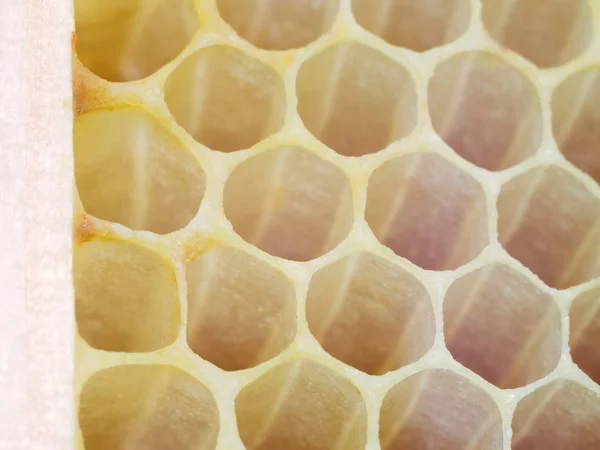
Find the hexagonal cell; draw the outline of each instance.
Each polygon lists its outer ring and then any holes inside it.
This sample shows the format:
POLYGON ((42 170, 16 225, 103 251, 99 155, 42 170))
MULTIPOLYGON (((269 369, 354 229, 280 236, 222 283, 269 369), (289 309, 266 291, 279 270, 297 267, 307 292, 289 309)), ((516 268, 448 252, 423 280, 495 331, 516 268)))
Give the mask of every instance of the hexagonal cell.
POLYGON ((199 19, 192 0, 74 0, 75 26, 77 37, 76 52, 81 62, 95 74, 109 81, 119 82, 136 80, 147 77, 175 58, 189 42, 199 28, 199 19))
POLYGON ((448 370, 438 369, 429 369, 411 376, 393 387, 385 396, 381 411, 379 436, 382 450, 419 450, 424 449, 447 450, 465 449, 502 450, 503 440, 500 411, 491 397, 481 389, 474 386, 462 377, 448 370))
POLYGON ((600 67, 597 66, 574 74, 561 83, 554 92, 552 99, 552 114, 554 135, 561 151, 567 159, 580 169, 587 173, 600 183, 600 67))
POLYGON ((488 236, 486 201, 482 188, 475 180, 442 157, 432 153, 419 152, 400 157, 387 162, 376 170, 369 180, 366 210, 366 220, 377 238, 397 254, 426 269, 433 270, 444 270, 453 269, 476 257, 488 243, 488 236))
POLYGON ((578 56, 587 48, 593 37, 592 13, 588 0, 482 0, 483 12, 483 21, 490 35, 502 45, 520 54, 542 68, 561 65, 578 56))
POLYGON ((435 322, 431 300, 424 286, 413 276, 401 268, 381 258, 365 252, 355 253, 317 271, 311 281, 307 298, 307 319, 310 330, 326 351, 336 358, 364 372, 375 375, 383 374, 415 361, 425 354, 432 344, 435 336, 435 322))
POLYGON ((81 200, 86 211, 101 219, 116 222, 135 230, 147 230, 162 234, 172 232, 186 226, 198 211, 205 190, 205 175, 196 158, 154 118, 143 112, 130 109, 118 109, 89 112, 75 118, 73 136, 76 183, 81 200))
POLYGON ((338 12, 339 0, 316 1, 310 0, 277 1, 251 0, 216 0, 219 12, 223 19, 243 38, 260 48, 271 50, 285 50, 302 47, 315 40, 330 29, 338 12))
POLYGON ((338 245, 348 234, 353 222, 353 200, 351 187, 345 175, 338 167, 299 147, 283 147, 276 150, 260 154, 244 162, 233 171, 226 182, 224 194, 224 210, 234 229, 243 239, 272 255, 296 261, 306 261, 323 255, 338 245))
POLYGON ((277 367, 242 389, 235 402, 238 429, 243 443, 248 450, 269 450, 273 449, 300 450, 328 450, 332 449, 361 450, 366 447, 367 415, 363 400, 358 390, 344 378, 322 365, 307 359, 295 359, 287 362, 277 367))
POLYGON ((559 311, 551 296, 541 291, 521 274, 505 265, 494 263, 469 273, 455 281, 450 287, 444 300, 444 329, 447 348, 456 360, 499 388, 517 388, 528 384, 548 374, 557 366, 561 353, 561 319, 559 311))
POLYGON ((230 152, 250 147, 279 130, 283 123, 286 105, 283 81, 274 70, 240 50, 224 45, 216 45, 201 49, 189 57, 172 72, 165 85, 165 100, 176 121, 197 141, 214 150, 230 152))
POLYGON ((461 36, 467 29, 471 20, 470 2, 466 0, 398 0, 352 0, 352 11, 358 23, 370 32, 379 36, 391 44, 421 52, 450 42, 461 36))
POLYGON ((78 246, 74 252, 73 272, 76 303, 76 317, 79 334, 93 347, 103 350, 125 352, 144 352, 156 350, 172 343, 177 337, 181 318, 174 272, 162 257, 147 248, 129 242, 119 241, 88 241, 78 246))
POLYGON ((209 390, 192 376, 174 367, 166 365, 125 365, 106 369, 96 373, 85 383, 81 395, 79 409, 79 421, 86 450, 164 450, 168 449, 189 450, 211 450, 215 448, 219 427, 219 417, 217 407, 209 390))
POLYGON ((570 337, 569 342, 572 359, 591 379, 600 385, 600 353, 598 344, 600 341, 600 287, 596 287, 578 295, 574 300, 571 306, 570 313, 570 337))
POLYGON ((376 152, 409 134, 415 127, 417 120, 417 101, 414 83, 409 74, 402 66, 378 51, 356 42, 346 42, 329 48, 308 59, 300 68, 296 83, 298 102, 298 111, 305 126, 315 137, 340 154, 348 156, 359 156, 376 152))
POLYGON ((514 413, 512 425, 513 432, 512 443, 512 450, 560 450, 571 449, 583 450, 600 448, 600 397, 582 386, 576 382, 568 380, 558 380, 536 390, 520 401, 514 413))
POLYGON ((294 291, 290 281, 281 273, 269 265, 233 248, 216 248, 207 251, 187 265, 188 301, 188 314, 187 337, 191 349, 200 356, 225 370, 238 370, 252 367, 277 355, 292 342, 296 331, 296 305, 294 291))
POLYGON ((512 166, 526 159, 534 153, 541 143, 542 133, 541 105, 533 86, 525 76, 496 56, 481 52, 469 52, 460 54, 443 62, 437 67, 428 87, 429 97, 429 109, 433 127, 443 140, 458 154, 472 163, 489 170, 501 170, 512 166))
POLYGON ((597 251, 600 240, 600 200, 587 190, 583 183, 568 172, 557 166, 550 165, 537 167, 511 180, 502 187, 497 203, 499 240, 508 253, 525 265, 551 287, 562 289, 587 281, 600 275, 600 256, 597 251))

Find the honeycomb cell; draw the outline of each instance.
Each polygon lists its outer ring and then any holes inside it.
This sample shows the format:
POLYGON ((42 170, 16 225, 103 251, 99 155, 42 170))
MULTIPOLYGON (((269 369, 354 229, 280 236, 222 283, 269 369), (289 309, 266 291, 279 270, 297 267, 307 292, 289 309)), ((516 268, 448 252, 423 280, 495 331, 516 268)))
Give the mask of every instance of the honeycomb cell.
POLYGON ((124 365, 103 370, 93 375, 85 384, 81 394, 79 410, 79 421, 86 450, 211 450, 215 449, 219 425, 219 418, 215 401, 207 388, 190 375, 174 367, 166 365, 124 365))
POLYGON ((528 384, 550 373, 557 365, 561 352, 561 319, 559 310, 550 295, 544 293, 522 275, 507 266, 495 263, 471 272, 455 281, 448 290, 444 303, 444 328, 446 344, 455 359, 488 381, 501 388, 517 388, 528 384))
POLYGON ((560 289, 566 288, 587 281, 600 275, 600 256, 597 251, 600 240, 600 200, 590 193, 582 183, 567 171, 556 166, 551 165, 537 167, 511 180, 503 186, 497 202, 499 240, 508 253, 525 265, 549 286, 560 289))
POLYGON ((224 210, 234 229, 243 239, 272 255, 296 261, 305 261, 321 256, 338 245, 348 234, 353 222, 353 204, 352 191, 347 178, 339 168, 307 151, 297 147, 283 147, 256 156, 244 162, 234 170, 226 182, 224 194, 224 210))
POLYGON ((458 38, 467 30, 470 22, 470 2, 466 0, 352 0, 352 11, 357 21, 362 27, 379 36, 391 44, 421 52, 445 44, 458 38))
POLYGON ((109 81, 119 82, 136 80, 147 77, 175 58, 189 42, 199 28, 199 22, 193 0, 75 0, 74 5, 77 40, 76 49, 79 60, 89 69, 97 75, 109 81))
POLYGON ((435 154, 420 152, 400 157, 387 162, 376 170, 369 181, 366 211, 366 220, 377 238, 397 254, 426 269, 433 270, 444 270, 453 269, 467 262, 479 254, 488 241, 486 202, 482 188, 475 180, 443 158, 435 154))
POLYGON ((438 369, 430 369, 417 373, 402 381, 390 390, 384 399, 381 411, 379 436, 382 450, 418 450, 425 449, 446 450, 467 449, 490 450, 501 450, 503 443, 501 417, 495 402, 482 390, 474 386, 462 377, 448 370, 438 369))
POLYGON ((241 439, 248 450, 328 450, 332 449, 361 450, 365 448, 367 423, 366 409, 362 397, 356 388, 342 377, 324 366, 308 359, 296 359, 282 364, 244 388, 236 399, 235 405, 238 427, 241 439))
POLYGON ((375 375, 382 374, 418 360, 433 344, 435 333, 435 324, 431 300, 423 285, 413 276, 400 267, 392 264, 383 259, 365 252, 358 252, 319 270, 312 278, 307 297, 307 320, 311 331, 326 351, 336 358, 364 372, 375 375))
POLYGON ((455 151, 465 159, 483 168, 495 171, 510 167, 526 159, 536 151, 541 142, 542 132, 541 109, 540 102, 532 84, 514 68, 495 56, 481 52, 469 52, 457 55, 442 63, 437 67, 428 87, 429 95, 429 109, 433 127, 443 140, 455 151))
POLYGON ((309 58, 300 68, 296 83, 299 114, 305 126, 315 137, 340 154, 348 156, 359 156, 376 152, 409 134, 415 127, 417 119, 416 90, 410 75, 401 65, 379 52, 356 42, 348 42, 333 46, 309 58))
POLYGON ((76 317, 79 333, 91 346, 102 350, 126 352, 144 352, 156 350, 172 343, 177 338, 180 322, 180 312, 177 289, 173 271, 159 255, 148 249, 130 242, 118 241, 88 241, 78 246, 74 252, 73 272, 76 304, 76 317))
POLYGON ((600 385, 600 348, 598 344, 600 341, 600 287, 596 287, 578 295, 573 302, 570 311, 570 336, 569 343, 571 355, 573 360, 591 379, 600 385))
POLYGON ((580 169, 586 172, 600 184, 600 67, 594 67, 572 75, 562 82, 555 91, 552 98, 552 114, 554 135, 560 149, 567 159, 580 169))
POLYGON ((205 175, 199 163, 191 153, 155 119, 143 112, 130 109, 120 109, 89 112, 77 117, 74 123, 73 139, 76 183, 81 200, 86 211, 101 219, 116 222, 135 230, 146 230, 161 234, 172 232, 186 226, 198 211, 205 190, 205 175))
POLYGON ((226 152, 230 152, 250 147, 279 130, 283 123, 285 111, 285 95, 283 82, 274 70, 252 57, 237 49, 223 45, 216 45, 201 49, 189 57, 174 70, 165 84, 165 100, 176 121, 196 140, 211 149, 226 152))
POLYGON ((512 425, 513 431, 512 450, 583 450, 600 448, 600 397, 577 383, 569 380, 558 380, 536 390, 527 396, 518 404, 513 417, 512 425))
POLYGON ((236 370, 250 368, 275 356, 289 345, 295 336, 296 326, 296 307, 293 287, 288 279, 274 268, 238 250, 230 248, 215 248, 204 253, 187 265, 188 309, 187 339, 191 349, 201 357, 226 370, 236 370))
POLYGON ((561 65, 578 56, 587 48, 593 36, 592 12, 588 0, 482 0, 482 11, 484 24, 492 37, 502 45, 524 56, 540 67, 544 68, 561 65))
POLYGON ((337 14, 340 0, 291 0, 287 1, 255 0, 217 0, 217 4, 220 15, 239 35, 259 48, 270 50, 286 50, 305 46, 319 37, 330 29, 337 14))

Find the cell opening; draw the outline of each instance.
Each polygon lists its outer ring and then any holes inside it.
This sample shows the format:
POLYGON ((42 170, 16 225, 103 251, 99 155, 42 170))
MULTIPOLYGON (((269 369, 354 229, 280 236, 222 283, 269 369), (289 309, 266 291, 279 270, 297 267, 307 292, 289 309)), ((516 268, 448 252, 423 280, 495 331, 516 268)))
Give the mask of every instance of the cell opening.
POLYGON ((424 286, 413 276, 401 268, 369 253, 360 251, 319 270, 311 280, 307 298, 306 312, 309 329, 326 351, 336 358, 360 370, 373 375, 379 375, 411 363, 422 357, 432 345, 435 335, 435 323, 431 300, 424 286))
POLYGON ((197 141, 211 149, 224 152, 231 152, 251 147, 279 130, 283 124, 286 105, 283 81, 275 71, 256 59, 235 48, 223 45, 216 45, 201 49, 189 57, 172 72, 165 85, 165 100, 176 121, 197 141))
POLYGON ((385 40, 390 44, 421 52, 446 44, 460 37, 468 29, 471 19, 470 2, 466 0, 430 0, 426 1, 416 0, 352 0, 352 10, 355 18, 362 27, 385 40))
POLYGON ((181 320, 177 289, 174 272, 163 258, 149 249, 132 243, 121 241, 87 241, 75 248, 74 254, 73 271, 76 305, 76 319, 79 333, 91 346, 101 350, 124 352, 144 352, 153 351, 171 344, 177 337, 181 320))
POLYGON ((188 309, 187 340, 192 350, 198 355, 225 370, 237 370, 250 368, 277 355, 292 342, 296 331, 296 305, 293 287, 288 279, 274 268, 238 250, 230 248, 215 248, 204 253, 187 265, 188 309))
POLYGON ((489 395, 462 377, 448 370, 438 369, 429 369, 411 376, 393 387, 385 396, 381 410, 379 436, 382 450, 419 450, 424 449, 449 450, 464 449, 499 450, 503 448, 503 437, 500 410, 489 395))
POLYGON ((456 268, 477 256, 488 243, 488 234, 486 201, 482 188, 475 180, 443 158, 435 154, 420 152, 400 157, 387 162, 376 170, 369 180, 366 210, 366 220, 380 242, 389 247, 397 254, 428 270, 447 270, 456 268))
POLYGON ((502 45, 520 54, 542 68, 546 68, 561 65, 579 56, 589 45, 593 37, 592 12, 588 0, 482 0, 482 8, 483 22, 491 36, 502 45))
POLYGON ((110 81, 119 82, 139 80, 152 74, 175 58, 186 46, 199 28, 199 19, 192 0, 74 0, 75 26, 77 37, 76 49, 78 58, 87 68, 100 77, 110 81))
POLYGON ((447 348, 456 360, 488 381, 501 388, 515 388, 524 386, 545 376, 555 368, 561 355, 561 319, 559 311, 551 296, 541 291, 526 278, 507 266, 495 263, 474 271, 456 280, 449 288, 444 301, 444 331, 447 348))
POLYGON ((348 42, 333 46, 309 58, 300 68, 296 83, 299 114, 305 126, 315 137, 338 153, 348 156, 359 156, 376 152, 409 134, 415 127, 417 120, 417 101, 414 83, 409 74, 401 65, 379 52, 357 42, 348 42))
POLYGON ((587 281, 600 275, 600 256, 597 251, 600 240, 600 200, 587 190, 583 183, 568 172, 556 166, 550 165, 535 168, 511 180, 502 187, 497 203, 499 240, 508 253, 525 265, 549 286, 559 289, 567 288, 587 281))
POLYGON ((600 341, 600 286, 582 293, 575 298, 571 306, 570 313, 570 336, 569 343, 571 355, 573 360, 591 379, 600 385, 600 348, 598 344, 600 341))
POLYGON ((494 171, 501 170, 515 165, 531 156, 539 148, 542 137, 542 123, 540 102, 533 86, 525 76, 496 56, 480 52, 461 53, 442 63, 437 67, 428 87, 429 97, 429 109, 433 127, 438 134, 456 153, 477 166, 494 171))
POLYGON ((296 359, 278 366, 244 388, 236 399, 235 405, 238 428, 242 441, 248 450, 284 449, 289 450, 329 450, 334 449, 361 450, 366 448, 367 415, 363 400, 358 390, 341 376, 322 365, 307 359, 296 359))
POLYGON ((197 213, 205 191, 205 175, 194 155, 190 152, 154 118, 143 112, 130 109, 90 112, 77 117, 74 123, 74 143, 75 177, 80 198, 86 211, 99 218, 124 225, 134 230, 146 230, 161 234, 169 233, 185 227, 197 213))
POLYGON ((243 239, 272 255, 295 261, 305 261, 321 256, 336 247, 348 234, 353 222, 353 200, 351 187, 344 173, 336 166, 299 147, 284 147, 257 155, 244 162, 232 172, 225 185, 224 198, 224 210, 234 229, 243 239))
POLYGON ((572 75, 562 82, 555 91, 552 98, 552 115, 554 136, 561 151, 570 162, 600 183, 600 68, 596 67, 572 75))
POLYGON ((534 391, 519 402, 514 414, 512 424, 513 433, 512 442, 512 450, 540 450, 589 449, 600 448, 600 397, 582 386, 576 382, 568 380, 557 380, 534 391))
POLYGON ((113 450, 117 449, 138 450, 210 450, 215 449, 219 427, 219 416, 216 404, 209 390, 192 376, 174 367, 165 365, 125 365, 106 369, 96 373, 87 381, 82 390, 79 409, 79 421, 86 450, 113 450))
POLYGON ((339 0, 316 1, 310 0, 276 1, 250 0, 217 0, 217 6, 221 16, 240 36, 256 46, 268 50, 285 50, 302 47, 315 40, 330 29, 338 12, 339 0))

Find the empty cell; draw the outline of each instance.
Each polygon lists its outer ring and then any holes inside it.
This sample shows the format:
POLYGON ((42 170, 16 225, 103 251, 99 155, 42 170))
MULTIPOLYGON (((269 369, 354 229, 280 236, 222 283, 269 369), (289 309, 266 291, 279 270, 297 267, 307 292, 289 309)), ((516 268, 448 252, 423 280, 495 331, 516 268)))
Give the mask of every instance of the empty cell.
POLYGON ((359 24, 370 32, 379 36, 391 44, 421 52, 450 42, 461 36, 468 28, 471 17, 470 0, 352 0, 352 9, 354 16, 359 24))
POLYGON ((92 111, 77 117, 74 123, 73 140, 76 184, 83 206, 88 213, 105 220, 119 223, 135 230, 146 230, 161 234, 169 233, 185 227, 197 213, 205 191, 205 175, 198 161, 189 150, 154 118, 144 112, 130 109, 92 111))
POLYGON ((235 48, 223 45, 216 45, 201 49, 189 57, 178 66, 169 77, 165 85, 165 100, 176 121, 197 141, 213 150, 228 152, 249 148, 279 130, 283 123, 286 105, 283 81, 275 71, 258 60, 235 48))
POLYGON ((189 42, 199 28, 199 19, 192 0, 74 0, 74 6, 77 40, 76 49, 78 58, 89 69, 97 75, 109 81, 117 82, 138 80, 147 77, 175 58, 189 42))
POLYGON ((74 254, 73 271, 76 305, 76 319, 79 334, 93 347, 103 350, 123 352, 144 352, 156 350, 172 343, 177 337, 180 324, 180 311, 175 275, 168 263, 161 256, 146 248, 132 243, 121 241, 87 241, 75 248, 74 254))
POLYGON ((297 108, 304 125, 315 137, 340 154, 348 156, 359 156, 376 152, 407 135, 414 129, 417 119, 416 91, 409 73, 399 64, 378 51, 356 42, 346 42, 331 47, 309 58, 300 68, 296 83, 298 103, 297 108))
POLYGON ((219 416, 215 402, 209 390, 192 376, 174 367, 166 365, 124 365, 103 370, 94 374, 85 384, 81 393, 79 409, 79 422, 86 450, 215 450, 219 426, 219 416))
POLYGON ((435 324, 431 300, 423 285, 413 276, 401 268, 381 258, 365 252, 358 252, 319 270, 311 280, 307 298, 307 319, 310 330, 326 351, 336 358, 360 370, 373 375, 379 375, 416 361, 426 353, 433 343, 435 332, 435 324))
POLYGON ((484 24, 491 36, 502 45, 524 56, 540 67, 544 68, 561 65, 579 56, 588 46, 593 37, 592 12, 588 0, 482 0, 484 24))
POLYGON ((338 167, 299 147, 283 147, 253 157, 240 165, 232 172, 225 185, 224 198, 224 210, 234 229, 243 239, 272 255, 295 261, 305 261, 321 256, 336 247, 348 234, 353 222, 353 200, 351 187, 345 175, 338 167))
POLYGON ((499 240, 508 253, 525 265, 549 286, 560 289, 567 288, 600 276, 600 255, 598 251, 600 244, 600 200, 587 190, 583 183, 568 172, 558 166, 550 165, 537 167, 507 182, 502 188, 497 203, 499 240))
POLYGON ((338 12, 339 0, 216 0, 219 12, 223 19, 243 38, 258 47, 269 50, 286 50, 304 46, 315 40, 330 29, 338 12))
POLYGON ((534 153, 541 143, 542 133, 541 105, 533 86, 528 79, 497 56, 481 52, 469 52, 457 55, 443 62, 437 67, 428 87, 429 97, 428 104, 433 127, 442 139, 458 154, 475 165, 494 171, 510 167, 526 159, 534 153))
POLYGON ((570 336, 569 343, 571 355, 573 360, 591 379, 600 385, 600 287, 596 287, 578 295, 574 300, 570 309, 570 336))
POLYGON ((574 74, 560 84, 554 92, 552 99, 552 115, 554 136, 561 151, 569 161, 592 177, 600 184, 600 65, 574 74))
POLYGON ((446 345, 456 360, 499 388, 517 388, 542 378, 556 368, 561 352, 561 319, 559 311, 551 296, 543 292, 522 275, 505 265, 494 263, 469 273, 455 281, 449 288, 444 301, 444 329, 446 345))
POLYGON ((287 362, 271 370, 260 378, 242 389, 235 402, 238 431, 247 450, 329 450, 333 449, 356 450, 365 449, 366 442, 367 422, 366 409, 362 398, 357 388, 344 378, 322 365, 307 359, 295 359, 287 362))
POLYGON ((453 269, 471 260, 481 252, 488 242, 488 233, 486 200, 482 188, 475 180, 442 157, 432 153, 419 152, 396 158, 385 163, 374 172, 369 180, 366 211, 366 220, 377 238, 397 254, 428 270, 446 270, 453 269))
POLYGON ((429 369, 413 375, 394 386, 385 396, 381 410, 379 436, 382 450, 420 450, 424 449, 447 450, 467 449, 490 450, 499 450, 503 448, 503 440, 501 418, 497 405, 489 395, 479 388, 470 384, 468 380, 448 370, 438 369, 429 369))
POLYGON ((237 370, 249 368, 274 357, 290 344, 296 333, 296 303, 292 284, 281 272, 239 250, 228 248, 214 248, 201 255, 187 265, 188 309, 187 340, 192 350, 201 357, 226 370, 237 370))
POLYGON ((513 431, 512 450, 588 450, 600 448, 600 397, 574 381, 568 380, 557 380, 534 391, 519 402, 513 416, 512 427, 513 431))

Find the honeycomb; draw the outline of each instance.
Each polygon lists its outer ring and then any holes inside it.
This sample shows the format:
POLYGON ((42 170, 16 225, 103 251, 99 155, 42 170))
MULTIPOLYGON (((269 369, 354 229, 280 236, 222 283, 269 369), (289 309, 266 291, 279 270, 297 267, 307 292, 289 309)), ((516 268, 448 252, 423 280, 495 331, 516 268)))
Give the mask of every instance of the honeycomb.
POLYGON ((75 0, 76 39, 73 48, 75 196, 74 273, 78 333, 75 383, 79 450, 479 450, 591 450, 600 448, 600 1, 574 0, 75 0))

